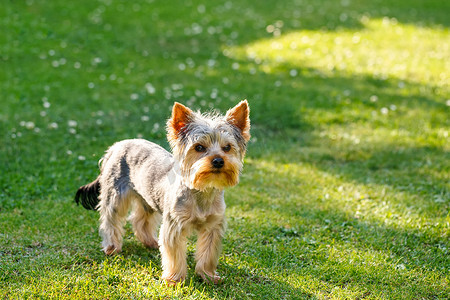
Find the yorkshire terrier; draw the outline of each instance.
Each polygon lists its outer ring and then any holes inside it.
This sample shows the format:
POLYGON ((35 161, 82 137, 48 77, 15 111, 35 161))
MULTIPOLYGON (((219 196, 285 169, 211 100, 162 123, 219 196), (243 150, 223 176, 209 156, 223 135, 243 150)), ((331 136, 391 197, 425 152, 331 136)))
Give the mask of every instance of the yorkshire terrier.
POLYGON ((248 142, 250 138, 249 102, 243 100, 223 116, 215 114, 200 114, 179 103, 174 104, 171 117, 167 122, 167 135, 173 155, 158 145, 143 139, 131 139, 118 142, 111 146, 100 161, 100 174, 95 181, 79 188, 75 197, 76 204, 80 203, 87 209, 98 210, 100 214, 100 233, 103 239, 102 246, 106 256, 121 252, 123 229, 130 206, 132 208, 130 219, 136 236, 147 248, 160 248, 163 270, 162 277, 168 284, 173 285, 184 280, 187 274, 187 239, 194 230, 198 232, 195 272, 206 281, 217 283, 222 280, 216 272, 221 248, 221 242, 226 226, 225 215, 224 189, 238 183, 248 142), (162 218, 158 241, 157 230, 162 218))

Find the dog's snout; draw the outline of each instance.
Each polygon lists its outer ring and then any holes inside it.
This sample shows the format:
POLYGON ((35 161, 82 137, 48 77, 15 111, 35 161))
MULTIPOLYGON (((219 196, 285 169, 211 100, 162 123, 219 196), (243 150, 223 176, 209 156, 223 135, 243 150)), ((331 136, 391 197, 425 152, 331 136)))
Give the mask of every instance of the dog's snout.
POLYGON ((212 164, 214 168, 222 168, 224 166, 224 162, 223 158, 219 157, 217 157, 212 160, 212 164))

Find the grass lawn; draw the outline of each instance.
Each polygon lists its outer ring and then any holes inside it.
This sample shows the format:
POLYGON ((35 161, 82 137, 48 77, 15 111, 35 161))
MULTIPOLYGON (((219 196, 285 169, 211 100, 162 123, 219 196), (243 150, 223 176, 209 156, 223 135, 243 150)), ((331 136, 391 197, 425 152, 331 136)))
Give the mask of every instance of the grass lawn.
POLYGON ((450 292, 450 142, 450 2, 442 0, 240 1, 143 1, 107 0, 51 1, 3 1, 0 12, 0 298, 123 299, 160 298, 199 299, 448 299, 450 292), (143 248, 127 225, 122 254, 110 258, 101 253, 97 213, 76 206, 73 197, 78 187, 94 179, 98 173, 97 162, 109 145, 124 138, 144 137, 168 148, 164 127, 174 100, 196 109, 225 111, 246 97, 251 106, 252 136, 240 185, 226 191, 228 228, 218 270, 225 279, 219 287, 206 284, 193 274, 195 237, 189 245, 189 275, 185 284, 172 289, 162 282, 160 252, 143 248))

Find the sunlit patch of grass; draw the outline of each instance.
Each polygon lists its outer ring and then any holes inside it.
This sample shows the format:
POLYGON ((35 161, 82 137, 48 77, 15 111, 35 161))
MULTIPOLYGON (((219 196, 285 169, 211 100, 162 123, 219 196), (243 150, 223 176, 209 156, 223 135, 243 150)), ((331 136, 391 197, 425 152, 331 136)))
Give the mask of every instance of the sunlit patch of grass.
MULTIPOLYGON (((384 80, 390 78, 416 83, 431 85, 438 87, 448 87, 450 79, 447 71, 450 67, 450 46, 448 29, 441 27, 431 28, 399 23, 396 19, 386 17, 382 19, 371 19, 364 15, 361 19, 364 28, 356 30, 346 29, 331 31, 304 30, 285 33, 277 37, 259 40, 242 46, 228 47, 224 50, 229 57, 248 60, 254 63, 262 71, 270 73, 276 70, 280 66, 290 67, 289 74, 292 77, 300 76, 303 68, 314 68, 326 75, 338 73, 353 76, 357 74, 384 80)), ((399 88, 403 87, 404 83, 399 82, 399 88)))

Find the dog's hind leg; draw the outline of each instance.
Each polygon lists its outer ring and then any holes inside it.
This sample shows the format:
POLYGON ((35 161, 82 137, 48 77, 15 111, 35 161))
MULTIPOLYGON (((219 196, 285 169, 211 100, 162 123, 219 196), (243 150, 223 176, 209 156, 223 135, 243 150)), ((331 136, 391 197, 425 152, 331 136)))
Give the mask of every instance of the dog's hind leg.
POLYGON ((157 249, 158 247, 157 231, 161 218, 160 213, 153 210, 145 201, 142 197, 136 195, 134 203, 134 207, 133 212, 130 218, 136 236, 146 247, 151 248, 157 249))
POLYGON ((125 225, 126 219, 130 205, 131 199, 129 190, 122 190, 120 192, 113 188, 108 189, 101 187, 100 199, 101 198, 99 209, 100 213, 100 233, 103 239, 102 243, 103 249, 106 255, 112 255, 121 251, 122 247, 122 239, 124 231, 123 226, 125 225))

